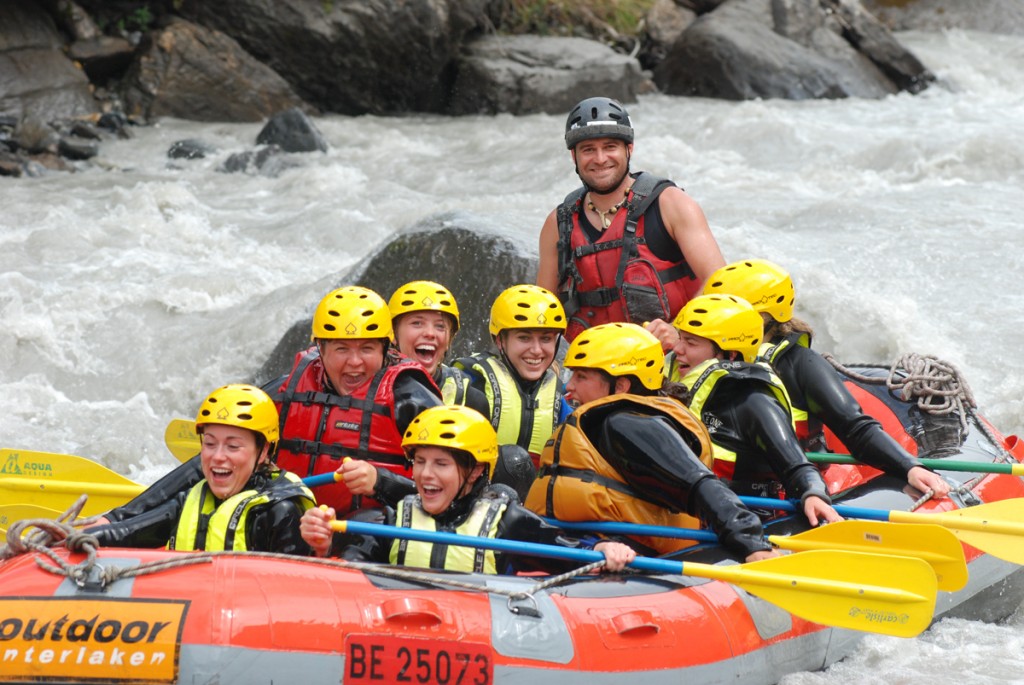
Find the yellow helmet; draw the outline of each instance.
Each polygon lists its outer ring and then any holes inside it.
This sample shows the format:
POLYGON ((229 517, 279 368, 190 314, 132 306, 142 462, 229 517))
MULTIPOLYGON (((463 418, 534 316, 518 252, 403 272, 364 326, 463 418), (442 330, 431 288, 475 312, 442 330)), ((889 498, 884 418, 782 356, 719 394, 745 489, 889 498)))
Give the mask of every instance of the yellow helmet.
POLYGON ((635 375, 645 387, 651 390, 657 390, 662 387, 665 358, 661 343, 655 336, 639 325, 628 323, 607 323, 584 330, 570 344, 564 362, 565 368, 594 368, 603 370, 613 376, 635 375))
POLYGON ((741 352, 744 361, 751 362, 755 360, 763 335, 763 322, 761 317, 747 301, 732 295, 702 295, 689 301, 679 313, 674 322, 675 328, 716 343, 722 350, 741 352))
POLYGON ((703 288, 703 294, 730 294, 745 299, 759 312, 767 313, 780 323, 791 320, 793 315, 795 292, 790 274, 780 266, 767 260, 751 259, 732 263, 715 271, 706 281, 703 288))
POLYGON ((201 427, 206 424, 220 424, 246 428, 264 436, 268 443, 272 446, 279 440, 279 416, 275 403, 264 391, 257 387, 246 384, 230 384, 213 391, 204 401, 198 411, 196 418, 197 431, 201 432, 201 427))
POLYGON ((564 310, 561 303, 553 293, 539 286, 527 284, 522 284, 505 289, 495 300, 491 309, 489 325, 490 335, 495 336, 505 329, 554 329, 564 333, 567 324, 564 310))
POLYGON ((412 449, 418 446, 433 446, 453 450, 459 450, 467 452, 475 458, 477 462, 488 466, 487 474, 493 474, 498 457, 498 445, 496 432, 487 418, 475 410, 461 405, 431 407, 424 410, 409 424, 402 441, 402 447, 410 458, 412 449))
POLYGON ((391 315, 387 305, 381 296, 372 290, 358 286, 345 286, 328 293, 319 303, 314 314, 312 330, 313 338, 338 339, 362 339, 391 338, 392 333, 391 315))
POLYGON ((392 295, 388 304, 391 316, 393 320, 402 314, 420 311, 437 311, 450 315, 453 320, 453 336, 457 331, 460 323, 459 312, 454 296, 446 287, 435 282, 422 280, 410 282, 398 288, 392 295))

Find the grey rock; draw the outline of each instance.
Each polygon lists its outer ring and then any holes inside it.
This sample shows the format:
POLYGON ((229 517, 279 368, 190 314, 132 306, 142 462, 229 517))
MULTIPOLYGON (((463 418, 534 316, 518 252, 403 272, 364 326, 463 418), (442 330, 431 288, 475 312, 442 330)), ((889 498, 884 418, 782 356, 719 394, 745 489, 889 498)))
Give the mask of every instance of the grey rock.
POLYGON ((1024 3, 1018 0, 916 0, 897 2, 882 0, 862 0, 863 7, 878 19, 888 28, 895 31, 916 30, 936 32, 948 29, 962 29, 1009 35, 1024 35, 1024 3))
POLYGON ((251 175, 260 175, 268 177, 275 177, 287 169, 295 167, 299 165, 286 158, 282 149, 275 144, 241 153, 232 154, 223 164, 219 170, 228 173, 242 172, 251 175))
POLYGON ((325 153, 328 149, 328 145, 321 133, 310 118, 303 112, 295 107, 291 109, 274 115, 259 133, 256 142, 261 145, 276 145, 286 152, 305 152, 320 151, 325 153))
POLYGON ((73 136, 61 136, 58 145, 58 152, 62 157, 73 160, 86 160, 96 156, 99 152, 99 142, 92 140, 87 140, 73 136))
POLYGON ((282 109, 305 105, 281 77, 247 53, 227 35, 180 20, 174 20, 165 27, 146 36, 135 60, 126 77, 122 95, 128 115, 146 120, 166 116, 202 121, 259 121, 282 109))
POLYGON ((61 50, 62 40, 52 19, 41 6, 32 3, 12 2, 0 2, 0 113, 20 117, 25 114, 35 115, 53 119, 90 115, 97 109, 85 74, 73 64, 61 50))
MULTIPOLYGON (((536 270, 536 258, 525 248, 497 234, 476 231, 463 225, 457 217, 445 214, 433 217, 403 233, 338 277, 336 286, 354 284, 372 288, 387 300, 398 287, 412 280, 433 280, 441 283, 451 290, 458 303, 462 325, 452 344, 451 358, 489 349, 491 345, 488 327, 490 307, 494 299, 502 290, 516 283, 533 283, 536 270)), ((294 324, 282 338, 253 380, 261 384, 288 372, 296 352, 309 346, 312 315, 294 324)), ((309 307, 311 314, 320 298, 318 298, 309 307)))
POLYGON ((214 147, 202 141, 195 139, 186 139, 175 141, 168 150, 167 156, 172 159, 187 159, 187 160, 204 158, 217 150, 214 147))
POLYGON ((444 111, 453 80, 452 65, 467 35, 487 27, 486 0, 335 0, 327 2, 281 2, 277 0, 183 0, 179 11, 189 19, 232 35, 245 49, 283 76, 306 101, 327 110, 346 114, 444 111))
POLYGON ((694 10, 683 6, 673 0, 656 0, 645 17, 640 37, 641 45, 637 58, 644 69, 653 69, 664 59, 671 47, 683 32, 695 19, 697 15, 694 10))
POLYGON ((694 95, 729 99, 780 98, 792 99, 856 97, 879 98, 903 88, 918 90, 928 81, 927 71, 891 38, 883 28, 863 17, 855 17, 856 5, 823 0, 729 0, 715 10, 698 18, 680 37, 654 73, 656 83, 664 92, 676 95, 694 95), (921 68, 916 73, 912 63, 921 68))
POLYGON ((515 36, 486 36, 471 42, 458 62, 458 70, 449 111, 453 114, 488 113, 564 113, 580 100, 598 92, 623 102, 634 102, 647 81, 636 59, 616 52, 596 41, 579 38, 519 35, 515 36))

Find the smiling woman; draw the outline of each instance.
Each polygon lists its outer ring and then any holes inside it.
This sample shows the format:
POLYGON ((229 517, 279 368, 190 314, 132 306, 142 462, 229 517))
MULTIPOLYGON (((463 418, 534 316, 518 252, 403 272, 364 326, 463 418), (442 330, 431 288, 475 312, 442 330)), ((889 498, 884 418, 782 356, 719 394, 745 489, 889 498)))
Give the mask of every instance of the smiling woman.
POLYGON ((274 466, 279 434, 277 409, 270 397, 260 389, 247 384, 234 384, 217 389, 204 400, 197 414, 196 427, 203 440, 199 458, 203 480, 169 497, 164 498, 162 488, 140 495, 139 501, 153 506, 141 506, 129 517, 110 512, 107 517, 111 522, 90 530, 102 544, 144 547, 166 546, 171 549, 194 551, 249 550, 304 554, 309 550, 299 535, 299 520, 303 512, 316 504, 312 494, 295 475, 274 466))

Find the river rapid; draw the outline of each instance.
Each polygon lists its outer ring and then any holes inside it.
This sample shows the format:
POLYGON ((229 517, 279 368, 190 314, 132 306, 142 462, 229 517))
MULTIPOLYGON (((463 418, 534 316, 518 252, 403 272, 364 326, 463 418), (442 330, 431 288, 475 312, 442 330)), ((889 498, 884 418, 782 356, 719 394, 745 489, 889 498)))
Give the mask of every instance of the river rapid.
MULTIPOLYGON (((226 155, 252 147, 260 124, 200 124, 169 119, 136 131, 133 140, 105 142, 97 168, 34 179, 0 179, 0 447, 86 455, 140 482, 151 482, 175 465, 162 440, 169 419, 193 416, 201 397, 223 383, 250 379, 291 324, 304 316, 353 264, 396 234, 442 215, 465 227, 497 230, 535 253, 537 232, 547 213, 577 183, 562 138, 563 116, 519 117, 320 117, 315 122, 331 145, 329 153, 295 156, 296 166, 275 177, 217 172, 226 155), (171 143, 197 137, 219 148, 209 159, 186 162, 166 159, 171 143)), ((796 284, 798 314, 816 326, 815 347, 848 362, 890 363, 905 352, 932 354, 961 368, 984 414, 1006 434, 1024 431, 1024 360, 1017 337, 1024 329, 1024 308, 1020 304, 1024 243, 1024 38, 956 31, 901 34, 901 38, 938 76, 939 82, 920 96, 898 95, 880 101, 728 102, 649 95, 629 107, 638 135, 632 166, 672 177, 700 202, 727 258, 766 257, 790 268, 796 284)), ((1002 626, 946 620, 916 640, 870 637, 853 657, 826 672, 789 675, 785 685, 868 683, 982 684, 1024 682, 1018 663, 1024 637, 1017 617, 1002 626)))

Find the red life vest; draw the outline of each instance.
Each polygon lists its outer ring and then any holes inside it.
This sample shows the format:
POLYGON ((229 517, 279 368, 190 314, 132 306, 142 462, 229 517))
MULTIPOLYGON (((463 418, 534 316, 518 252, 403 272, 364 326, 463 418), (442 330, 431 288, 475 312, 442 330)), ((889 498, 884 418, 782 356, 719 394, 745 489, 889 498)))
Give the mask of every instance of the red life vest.
POLYGON ((692 269, 685 260, 674 262, 658 258, 647 245, 644 233, 644 214, 671 182, 642 172, 636 178, 626 202, 597 242, 591 243, 578 221, 586 188, 578 189, 569 195, 557 211, 559 231, 559 291, 569 320, 566 337, 570 342, 584 329, 608 322, 629 322, 642 324, 655 318, 671 321, 687 302, 698 294, 699 283, 692 269))
MULTIPOLYGON (((361 459, 405 476, 412 477, 401 444, 402 437, 394 420, 395 411, 393 390, 396 378, 403 373, 419 374, 427 387, 434 387, 434 383, 419 364, 404 357, 396 357, 351 395, 341 396, 326 389, 325 374, 318 349, 314 346, 297 355, 292 371, 274 397, 280 412, 280 436, 277 463, 281 468, 303 477, 335 471, 346 457, 361 459)), ((340 513, 376 504, 373 499, 353 497, 343 482, 315 488, 317 502, 331 506, 340 513)))

